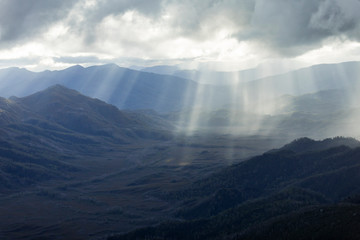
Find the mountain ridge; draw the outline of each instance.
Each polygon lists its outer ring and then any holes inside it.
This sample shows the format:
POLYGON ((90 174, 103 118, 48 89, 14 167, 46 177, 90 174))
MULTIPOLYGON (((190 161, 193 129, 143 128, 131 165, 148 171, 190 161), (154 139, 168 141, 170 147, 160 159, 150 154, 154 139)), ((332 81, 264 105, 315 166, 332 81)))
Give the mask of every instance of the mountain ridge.
POLYGON ((22 74, 22 72, 13 73, 8 75, 5 74, 6 70, 0 71, 0 81, 3 85, 0 89, 0 95, 4 97, 9 97, 13 95, 21 97, 35 93, 55 84, 60 84, 72 89, 76 90, 87 96, 98 98, 123 109, 142 109, 151 108, 158 111, 168 111, 182 108, 182 102, 177 101, 183 99, 187 90, 192 91, 197 87, 193 81, 165 75, 159 75, 151 73, 142 72, 120 67, 114 64, 106 64, 108 65, 94 66, 84 68, 80 66, 74 66, 63 70, 38 72, 28 72, 32 74, 22 74), (15 87, 15 85, 23 87, 15 87))
POLYGON ((247 100, 259 104, 264 100, 273 99, 285 94, 298 95, 333 89, 357 89, 357 77, 359 73, 359 62, 344 62, 346 63, 316 65, 306 68, 295 70, 288 73, 257 79, 243 83, 230 79, 231 85, 214 86, 209 84, 200 84, 192 80, 175 76, 138 71, 120 67, 114 64, 87 67, 75 66, 63 70, 47 71, 37 73, 19 69, 12 69, 13 74, 5 74, 11 70, 0 70, 0 96, 9 97, 13 95, 22 97, 44 89, 55 84, 60 84, 78 91, 85 95, 98 98, 121 109, 151 109, 161 112, 174 112, 191 108, 201 103, 213 109, 217 109, 238 101, 247 100), (209 94, 213 98, 207 98, 209 94))

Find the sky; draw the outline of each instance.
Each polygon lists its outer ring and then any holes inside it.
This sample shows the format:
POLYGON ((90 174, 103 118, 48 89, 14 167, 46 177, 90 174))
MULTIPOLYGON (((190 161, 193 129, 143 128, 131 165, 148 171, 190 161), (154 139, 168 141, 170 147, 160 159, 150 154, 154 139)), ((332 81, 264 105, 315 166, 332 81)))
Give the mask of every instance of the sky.
POLYGON ((177 65, 184 68, 206 68, 227 71, 242 70, 259 66, 280 67, 287 69, 325 63, 360 61, 360 0, 76 0, 0 0, 0 68, 16 66, 35 71, 41 71, 47 69, 61 69, 77 64, 85 66, 112 63, 127 67, 136 66, 177 65))

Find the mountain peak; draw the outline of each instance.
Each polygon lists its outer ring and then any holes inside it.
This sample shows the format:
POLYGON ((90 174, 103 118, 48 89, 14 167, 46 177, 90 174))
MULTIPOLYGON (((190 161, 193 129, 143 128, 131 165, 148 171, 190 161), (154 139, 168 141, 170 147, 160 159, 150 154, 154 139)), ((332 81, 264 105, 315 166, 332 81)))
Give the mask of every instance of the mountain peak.
POLYGON ((49 121, 52 121, 66 128, 86 134, 105 135, 111 136, 116 129, 135 126, 142 127, 144 123, 132 119, 114 106, 99 100, 85 96, 76 91, 58 84, 50 87, 42 91, 23 98, 18 98, 17 102, 22 104, 28 108, 31 112, 35 113, 49 121), (112 128, 112 132, 108 130, 112 128))
POLYGON ((49 87, 42 91, 42 92, 49 91, 68 91, 77 92, 77 91, 66 87, 60 84, 56 84, 54 85, 53 85, 49 87))
POLYGON ((56 84, 36 93, 33 94, 23 98, 21 99, 27 99, 27 101, 35 101, 40 103, 38 104, 43 104, 44 100, 46 102, 50 100, 53 101, 56 99, 62 99, 61 101, 68 103, 70 103, 76 99, 73 98, 88 98, 77 91, 66 87, 62 85, 58 84, 56 84))
POLYGON ((102 65, 102 66, 107 67, 119 67, 117 64, 113 63, 110 63, 106 64, 102 65))
MULTIPOLYGON (((112 63, 107 63, 109 64, 99 65, 92 66, 85 68, 88 69, 94 69, 92 68, 99 69, 118 69, 122 68, 117 65, 118 64, 112 63)), ((130 68, 129 70, 131 70, 130 68)))
POLYGON ((69 71, 70 70, 79 70, 84 69, 84 67, 80 65, 76 65, 69 67, 63 70, 69 71))

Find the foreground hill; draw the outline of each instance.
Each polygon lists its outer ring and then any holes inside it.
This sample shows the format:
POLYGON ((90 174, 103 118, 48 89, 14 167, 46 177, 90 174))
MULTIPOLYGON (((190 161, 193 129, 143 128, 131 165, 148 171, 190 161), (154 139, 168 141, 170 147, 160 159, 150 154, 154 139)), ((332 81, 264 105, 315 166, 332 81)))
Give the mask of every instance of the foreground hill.
POLYGON ((230 239, 254 240, 267 239, 291 239, 295 240, 306 239, 322 240, 323 239, 334 240, 338 239, 349 240, 355 240, 360 238, 360 205, 356 204, 343 203, 335 205, 314 207, 297 212, 260 224, 243 234, 229 238, 230 239))
POLYGON ((262 239, 266 236, 272 236, 268 239, 307 239, 300 236, 311 236, 315 228, 321 229, 315 239, 325 239, 332 231, 331 222, 337 221, 337 233, 333 236, 342 236, 342 230, 347 239, 351 239, 359 233, 355 231, 353 235, 344 231, 355 229, 358 225, 357 215, 359 208, 357 201, 352 201, 351 206, 342 205, 341 202, 347 199, 358 199, 360 182, 359 174, 360 168, 360 142, 354 139, 336 138, 316 141, 308 139, 300 139, 289 144, 280 149, 271 151, 241 163, 237 164, 196 182, 183 190, 159 194, 163 197, 181 206, 179 210, 175 212, 175 216, 188 220, 184 221, 165 223, 158 226, 138 230, 125 235, 111 237, 110 239, 241 239, 262 239), (351 219, 345 216, 353 216, 351 219))

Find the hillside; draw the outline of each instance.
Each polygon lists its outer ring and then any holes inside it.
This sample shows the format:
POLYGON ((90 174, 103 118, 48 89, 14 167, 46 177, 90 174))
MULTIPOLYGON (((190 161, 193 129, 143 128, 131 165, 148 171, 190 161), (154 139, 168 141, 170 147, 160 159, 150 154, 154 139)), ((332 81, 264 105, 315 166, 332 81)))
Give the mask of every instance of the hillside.
POLYGON ((17 103, 26 107, 30 111, 37 114, 42 117, 47 121, 56 123, 68 129, 82 133, 105 135, 110 136, 115 128, 119 128, 140 127, 143 123, 131 119, 125 114, 121 112, 115 107, 99 100, 86 97, 77 92, 58 85, 56 85, 45 90, 26 97, 17 99, 13 98, 17 103))
POLYGON ((155 118, 151 121, 147 121, 144 114, 139 116, 135 113, 126 113, 119 110, 115 107, 99 100, 87 97, 75 91, 59 85, 55 85, 45 90, 23 98, 0 99, 0 117, 1 133, 0 138, 1 144, 0 165, 2 187, 1 191, 9 190, 30 185, 40 181, 63 178, 79 168, 65 162, 70 157, 82 156, 90 154, 103 154, 115 144, 130 144, 138 141, 155 140, 163 140, 171 138, 171 125, 165 125, 166 121, 155 118))
POLYGON ((315 207, 290 214, 264 223, 252 228, 243 234, 238 234, 238 236, 229 237, 229 239, 253 240, 268 239, 292 239, 296 240, 305 239, 311 239, 318 240, 325 239, 334 240, 338 239, 351 240, 359 239, 360 235, 360 226, 359 222, 360 206, 357 205, 345 203, 336 205, 315 207))
MULTIPOLYGON (((60 85, 55 85, 45 90, 23 98, 11 98, 12 101, 21 106, 29 112, 36 115, 41 120, 28 116, 25 122, 28 123, 43 121, 58 125, 69 130, 83 134, 98 135, 116 138, 126 140, 126 138, 136 138, 137 133, 144 137, 152 132, 156 135, 155 129, 163 129, 166 127, 162 123, 154 121, 152 123, 143 119, 135 114, 126 113, 111 105, 97 99, 87 97, 74 90, 69 89, 60 85)), ((169 127, 170 125, 165 125, 169 127)))
MULTIPOLYGON (((228 168, 200 181, 196 182, 189 188, 179 192, 170 193, 169 198, 187 198, 206 197, 219 190, 225 188, 229 188, 236 189, 242 193, 242 197, 239 201, 260 197, 277 191, 287 186, 294 185, 300 185, 304 186, 304 182, 309 183, 306 187, 314 191, 315 184, 313 185, 308 181, 310 177, 314 177, 313 182, 323 177, 330 178, 338 173, 337 177, 346 176, 346 180, 351 179, 353 177, 344 173, 357 168, 359 163, 358 159, 360 152, 360 143, 354 139, 340 138, 322 140, 318 141, 304 139, 300 139, 275 151, 270 151, 261 155, 228 168), (297 149, 296 153, 290 148, 297 149), (345 146, 348 144, 352 147, 345 146)), ((332 194, 331 198, 335 201, 340 199, 351 192, 341 194, 345 195, 335 197, 336 189, 317 189, 323 194, 332 190, 332 194)), ((337 183, 347 182, 343 179, 337 183)), ((354 190, 357 188, 354 181, 354 190)))
MULTIPOLYGON (((313 230, 312 226, 324 229, 319 234, 316 239, 321 239, 321 236, 326 236, 333 231, 326 231, 332 226, 326 223, 332 222, 333 216, 339 216, 338 233, 334 236, 341 236, 341 232, 356 227, 356 218, 348 219, 344 217, 358 211, 359 206, 342 207, 339 203, 360 193, 358 173, 360 169, 360 143, 353 139, 336 138, 317 141, 309 139, 299 139, 275 151, 271 151, 225 169, 196 182, 180 191, 162 193, 162 197, 180 205, 180 209, 174 213, 179 218, 190 220, 175 221, 139 230, 123 235, 112 237, 108 239, 134 239, 138 238, 157 239, 242 239, 244 233, 247 239, 262 239, 269 234, 274 240, 286 236, 294 236, 294 239, 307 239, 297 237, 300 232, 306 236, 310 236, 313 230), (309 215, 308 219, 313 225, 298 217, 305 213, 309 215), (325 214, 320 213, 319 220, 316 224, 316 211, 322 210, 325 214), (260 231, 256 229, 265 229, 260 231)), ((349 235, 345 232, 346 239, 355 239, 349 235)))

